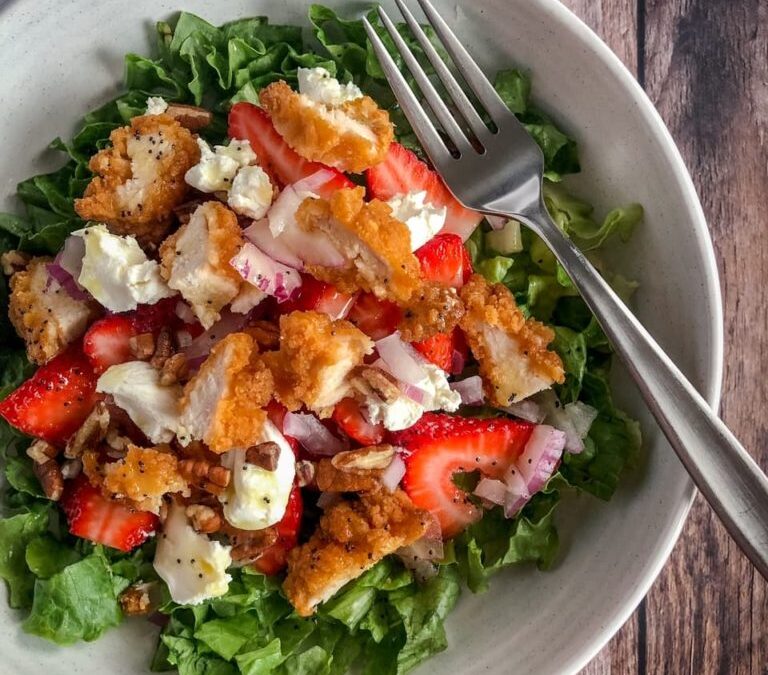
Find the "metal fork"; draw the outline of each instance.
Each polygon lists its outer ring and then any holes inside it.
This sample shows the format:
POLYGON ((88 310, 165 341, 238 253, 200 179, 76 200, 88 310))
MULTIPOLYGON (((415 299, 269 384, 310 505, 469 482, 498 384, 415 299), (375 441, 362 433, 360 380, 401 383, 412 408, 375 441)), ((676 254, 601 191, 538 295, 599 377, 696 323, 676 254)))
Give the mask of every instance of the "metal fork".
POLYGON ((569 240, 550 218, 542 198, 543 153, 503 101, 451 29, 428 0, 417 1, 475 98, 479 101, 495 127, 491 130, 402 0, 395 0, 408 26, 431 63, 461 118, 458 122, 385 11, 379 6, 378 14, 442 130, 441 135, 369 21, 363 19, 367 35, 399 103, 429 157, 457 199, 467 207, 491 215, 512 217, 525 225, 543 239, 569 275, 633 377, 656 420, 695 483, 759 572, 768 580, 768 479, 743 447, 575 245, 569 240), (476 140, 467 137, 464 128, 470 129, 476 140), (450 138, 451 148, 443 139, 450 138))

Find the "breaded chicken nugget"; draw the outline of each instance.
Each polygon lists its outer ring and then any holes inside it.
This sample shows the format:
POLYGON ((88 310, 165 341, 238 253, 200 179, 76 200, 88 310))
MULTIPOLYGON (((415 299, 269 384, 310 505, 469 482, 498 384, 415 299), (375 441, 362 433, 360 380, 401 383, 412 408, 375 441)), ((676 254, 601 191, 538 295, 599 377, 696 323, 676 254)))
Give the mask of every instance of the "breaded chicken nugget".
POLYGON ((337 190, 329 200, 309 198, 303 201, 296 213, 297 222, 306 230, 325 232, 348 262, 342 267, 336 268, 307 265, 308 272, 319 279, 333 284, 341 290, 350 293, 362 290, 374 293, 377 297, 402 303, 408 301, 420 285, 420 269, 418 261, 410 250, 410 234, 406 225, 392 216, 390 206, 378 200, 366 203, 364 199, 364 187, 337 190))
POLYGON ((274 385, 272 375, 264 362, 252 337, 245 333, 232 333, 214 346, 211 353, 192 380, 185 386, 181 404, 179 439, 183 444, 193 440, 203 440, 213 452, 222 453, 234 449, 245 449, 259 442, 266 414, 263 408, 272 398, 274 385))
POLYGON ((502 284, 490 284, 480 275, 475 274, 461 290, 460 294, 466 308, 466 312, 459 325, 464 332, 473 354, 478 361, 480 373, 484 380, 487 397, 496 405, 504 406, 523 399, 564 380, 563 365, 558 355, 546 348, 554 338, 554 332, 543 324, 532 319, 526 320, 516 304, 512 293, 502 284))
POLYGON ((288 557, 288 572, 284 584, 286 596, 301 616, 310 616, 319 604, 327 600, 347 583, 361 575, 385 556, 415 541, 424 535, 432 521, 430 514, 415 507, 403 491, 398 490, 391 494, 383 490, 362 495, 359 501, 346 500, 329 507, 321 518, 317 530, 305 544, 292 550, 288 557))
POLYGON ((237 297, 243 283, 242 277, 228 263, 244 243, 243 235, 235 214, 219 202, 209 201, 198 206, 187 223, 163 242, 160 248, 161 274, 171 288, 180 292, 204 327, 208 328, 219 319, 221 309, 237 297))
POLYGON ((404 340, 411 341, 419 341, 427 339, 441 333, 450 333, 459 322, 464 313, 463 304, 457 293, 455 288, 444 285, 438 282, 425 282, 415 294, 404 308, 403 317, 399 325, 399 329, 404 340))
POLYGON ((295 311, 280 318, 280 350, 265 354, 264 359, 274 375, 276 398, 290 410, 295 410, 304 405, 322 416, 329 414, 332 407, 349 393, 351 386, 348 380, 349 373, 363 361, 364 356, 373 352, 373 343, 365 334, 345 320, 332 320, 324 313, 311 311, 305 312, 295 311))
POLYGON ((200 150, 192 134, 168 114, 138 116, 131 120, 130 125, 116 129, 110 135, 111 146, 102 150, 91 158, 88 166, 96 175, 87 187, 83 198, 75 201, 75 209, 82 218, 106 223, 114 234, 135 235, 142 244, 157 244, 162 238, 171 222, 173 209, 183 202, 188 189, 184 179, 185 172, 199 161, 200 150))
POLYGON ((46 268, 51 258, 33 258, 26 268, 15 273, 10 281, 9 317, 19 336, 25 341, 28 358, 34 363, 43 364, 61 352, 66 346, 84 333, 88 325, 98 314, 98 307, 92 302, 73 299, 48 273, 46 268))
POLYGON ((107 495, 132 500, 138 509, 159 513, 162 502, 162 496, 168 493, 183 493, 188 497, 189 489, 187 482, 179 472, 177 458, 166 445, 155 448, 142 448, 129 444, 126 457, 102 465, 95 476, 90 472, 86 474, 92 480, 102 478, 100 486, 107 495))
POLYGON ((260 92, 259 99, 276 129, 296 152, 304 157, 345 171, 360 172, 383 161, 394 136, 393 126, 386 111, 380 109, 374 100, 365 96, 336 105, 317 102, 293 90, 282 80, 269 85, 260 92))

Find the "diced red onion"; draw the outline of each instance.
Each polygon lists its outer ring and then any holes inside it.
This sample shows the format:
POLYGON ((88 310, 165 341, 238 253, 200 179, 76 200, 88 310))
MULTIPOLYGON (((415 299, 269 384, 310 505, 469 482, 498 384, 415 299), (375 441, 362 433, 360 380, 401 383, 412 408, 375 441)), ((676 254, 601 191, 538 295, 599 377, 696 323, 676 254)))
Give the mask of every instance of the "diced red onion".
POLYGON ((80 236, 70 235, 65 241, 63 247, 56 256, 53 262, 58 265, 71 275, 75 279, 79 278, 85 253, 85 240, 80 236))
POLYGON ((295 183, 291 186, 298 192, 307 192, 319 194, 327 183, 335 179, 337 174, 327 169, 321 169, 295 183))
POLYGON ((221 311, 221 319, 210 328, 192 340, 188 347, 185 350, 185 355, 190 364, 201 357, 204 359, 209 354, 212 347, 229 334, 240 331, 246 322, 248 316, 234 313, 227 309, 221 311))
POLYGON ((231 266, 247 281, 255 286, 268 295, 273 295, 279 303, 288 300, 301 285, 301 277, 297 270, 287 266, 271 258, 250 242, 246 242, 240 250, 230 261, 231 266))
POLYGON ((490 502, 496 505, 504 505, 508 494, 508 487, 503 481, 484 477, 478 483, 473 493, 477 496, 490 502))
POLYGON ((396 454, 393 458, 389 465, 383 472, 380 478, 380 481, 385 488, 390 492, 394 492, 400 483, 406 472, 405 464, 401 457, 396 454))
POLYGON ((46 265, 46 270, 49 276, 49 281, 47 287, 49 287, 52 281, 57 283, 73 300, 84 301, 89 300, 90 296, 87 292, 82 289, 69 272, 55 262, 46 265))
POLYGON ((186 302, 179 300, 176 305, 175 310, 175 315, 187 324, 193 324, 197 322, 197 318, 191 308, 186 302))
POLYGON ((428 397, 428 393, 419 387, 406 383, 401 383, 399 386, 404 395, 420 405, 424 405, 424 404, 428 397))
POLYGON ((565 445, 566 436, 564 432, 549 425, 538 425, 534 429, 522 453, 516 462, 522 476, 525 481, 528 491, 532 494, 538 491, 549 479, 555 470, 562 456, 565 445))
POLYGON ((500 408, 510 414, 521 419, 535 423, 540 423, 544 421, 545 417, 545 413, 537 403, 530 399, 526 399, 500 408))
POLYGON ((285 416, 283 424, 283 433, 294 438, 309 452, 316 455, 331 456, 341 451, 346 450, 348 446, 340 439, 331 433, 314 415, 301 413, 293 413, 289 412, 285 416))
POLYGON ((452 355, 452 359, 451 363, 450 374, 456 375, 461 373, 464 369, 466 363, 466 359, 464 355, 458 350, 454 349, 452 355))
POLYGON ((272 258, 284 264, 297 269, 303 269, 303 264, 302 259, 289 248, 281 237, 275 237, 272 233, 269 227, 269 221, 265 218, 258 221, 254 221, 250 226, 243 231, 245 237, 272 258))
POLYGON ((486 219, 490 225, 493 230, 499 230, 503 228, 508 219, 504 217, 500 216, 486 215, 486 219))
POLYGON ((398 331, 386 337, 376 341, 376 349, 380 359, 384 364, 380 367, 402 383, 419 386, 428 376, 423 366, 425 362, 422 356, 410 345, 402 340, 398 331))
POLYGON ((505 517, 510 518, 514 517, 530 499, 532 495, 517 465, 512 465, 507 472, 505 479, 508 489, 504 504, 505 517))
POLYGON ((450 383, 450 388, 461 396, 462 403, 466 405, 481 405, 485 399, 483 388, 483 383, 482 378, 478 375, 474 375, 463 380, 450 383))

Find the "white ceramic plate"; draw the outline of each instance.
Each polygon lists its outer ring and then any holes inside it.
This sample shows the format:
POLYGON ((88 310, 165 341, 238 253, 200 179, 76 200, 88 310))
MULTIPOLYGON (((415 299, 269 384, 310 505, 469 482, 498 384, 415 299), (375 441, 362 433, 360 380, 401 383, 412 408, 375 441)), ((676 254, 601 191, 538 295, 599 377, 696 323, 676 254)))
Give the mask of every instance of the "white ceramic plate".
MULTIPOLYGON (((717 273, 707 228, 692 183, 666 128, 645 95, 622 64, 590 30, 554 0, 476 0, 472 3, 438 2, 439 7, 486 69, 517 64, 534 72, 534 98, 580 141, 584 174, 569 182, 603 209, 633 199, 645 204, 646 222, 629 245, 617 253, 613 267, 641 281, 636 313, 713 405, 718 405, 722 367, 721 310, 717 273)), ((642 422, 645 435, 646 466, 627 480, 609 505, 588 497, 570 499, 561 509, 562 553, 556 570, 546 573, 523 567, 498 576, 485 596, 466 593, 448 622, 450 649, 422 667, 421 672, 559 674, 575 672, 593 657, 630 615, 659 572, 679 534, 692 499, 693 485, 648 415, 628 377, 616 373, 616 397, 642 422)), ((0 12, 0 209, 12 209, 15 182, 43 169, 54 168, 61 159, 44 150, 48 141, 57 135, 68 136, 81 115, 118 92, 125 52, 146 53, 153 22, 185 8, 217 23, 246 15, 266 14, 276 21, 302 22, 307 4, 293 1, 235 0, 214 3, 203 0, 35 0, 12 0, 0 12)), ((155 629, 145 621, 130 622, 93 644, 60 649, 21 633, 18 616, 0 600, 0 673, 144 674, 154 646, 155 629)))

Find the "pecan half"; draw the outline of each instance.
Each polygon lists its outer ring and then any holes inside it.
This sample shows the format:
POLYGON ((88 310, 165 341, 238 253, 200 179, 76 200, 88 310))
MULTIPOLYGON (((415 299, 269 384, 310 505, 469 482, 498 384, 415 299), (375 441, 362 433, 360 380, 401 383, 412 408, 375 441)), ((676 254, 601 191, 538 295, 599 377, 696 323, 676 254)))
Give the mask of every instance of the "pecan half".
POLYGON ((49 499, 53 501, 57 501, 61 498, 64 487, 64 481, 61 470, 58 464, 55 460, 51 459, 43 463, 33 462, 33 472, 38 479, 45 495, 49 499))
POLYGON ((269 527, 261 530, 249 531, 239 530, 235 528, 225 528, 225 531, 229 534, 230 540, 233 546, 231 550, 231 556, 234 561, 245 562, 251 562, 255 560, 268 548, 276 543, 278 539, 277 531, 275 527, 269 527))
POLYGON ((222 518, 214 509, 209 506, 198 504, 192 504, 186 507, 186 516, 190 519, 193 529, 198 532, 208 534, 219 531, 222 526, 222 518))
POLYGON ((268 471, 273 471, 276 469, 280 453, 280 447, 276 442, 268 441, 254 446, 247 449, 245 459, 246 462, 257 466, 268 471))
POLYGON ((67 442, 64 452, 64 456, 69 459, 79 458, 85 450, 93 447, 106 438, 111 416, 107 405, 103 402, 98 402, 94 408, 78 430, 67 442))
POLYGON ((170 103, 164 113, 172 117, 182 126, 193 132, 197 131, 207 126, 212 122, 213 116, 211 112, 201 107, 186 104, 170 103))
POLYGON ((339 452, 331 458, 331 462, 334 467, 343 471, 363 471, 382 470, 388 467, 394 457, 395 451, 393 446, 386 444, 370 446, 352 450, 339 452))
POLYGON ((188 482, 205 491, 215 494, 221 494, 224 488, 228 486, 231 476, 230 470, 219 465, 213 465, 208 461, 201 459, 184 459, 179 461, 178 466, 179 473, 188 482))
POLYGON ((379 480, 382 473, 382 470, 364 470, 358 471, 337 469, 329 458, 323 458, 316 464, 314 481, 318 489, 325 493, 356 492, 369 492, 377 490, 381 487, 379 480))
POLYGON ((351 382, 353 386, 358 392, 367 397, 375 395, 382 399, 385 403, 390 403, 397 399, 402 393, 395 381, 386 373, 380 369, 369 366, 359 366, 353 373, 351 382))

